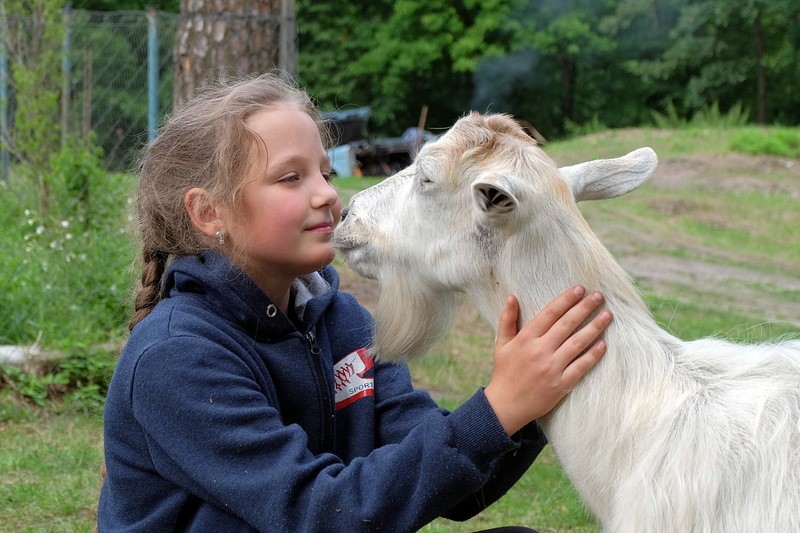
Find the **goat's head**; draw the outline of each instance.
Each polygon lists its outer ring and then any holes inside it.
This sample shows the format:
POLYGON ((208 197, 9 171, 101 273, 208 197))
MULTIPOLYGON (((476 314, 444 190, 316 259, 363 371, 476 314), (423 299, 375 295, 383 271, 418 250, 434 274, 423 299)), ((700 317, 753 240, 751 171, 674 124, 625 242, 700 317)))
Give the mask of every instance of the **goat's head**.
POLYGON ((457 294, 494 280, 495 263, 507 246, 531 246, 515 238, 538 226, 544 236, 549 225, 559 224, 566 218, 583 221, 574 204, 577 200, 611 198, 633 190, 646 180, 657 164, 654 152, 646 147, 619 159, 593 161, 559 169, 513 119, 504 115, 482 115, 474 113, 461 119, 438 140, 425 145, 412 165, 379 184, 353 196, 334 239, 346 262, 361 275, 379 280, 382 291, 376 314, 375 346, 383 358, 408 358, 420 354, 442 333, 449 328, 457 294))

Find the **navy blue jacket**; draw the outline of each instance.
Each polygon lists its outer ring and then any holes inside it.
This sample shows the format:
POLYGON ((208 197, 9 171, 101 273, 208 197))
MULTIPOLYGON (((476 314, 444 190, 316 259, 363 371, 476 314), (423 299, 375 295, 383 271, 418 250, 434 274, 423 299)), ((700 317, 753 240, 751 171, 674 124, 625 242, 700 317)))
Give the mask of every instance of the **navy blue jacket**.
POLYGON ((100 531, 178 531, 209 532, 256 531, 414 531, 440 515, 466 520, 500 497, 524 472, 546 444, 535 423, 509 439, 480 389, 452 414, 438 407, 426 392, 413 389, 407 366, 374 361, 364 354, 371 341, 371 315, 350 296, 338 291, 338 275, 330 266, 295 283, 295 303, 302 318, 283 315, 257 286, 222 255, 212 253, 175 260, 165 275, 165 298, 135 327, 114 373, 104 413, 105 458, 108 474, 101 491, 98 516, 100 531))

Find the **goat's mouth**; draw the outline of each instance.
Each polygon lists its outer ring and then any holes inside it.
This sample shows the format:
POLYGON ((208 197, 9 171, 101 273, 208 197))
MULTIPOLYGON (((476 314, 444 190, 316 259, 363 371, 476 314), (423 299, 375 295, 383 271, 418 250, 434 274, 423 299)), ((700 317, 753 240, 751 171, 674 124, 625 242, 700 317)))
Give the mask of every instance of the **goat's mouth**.
POLYGON ((370 255, 367 251, 368 243, 334 237, 333 243, 335 249, 349 267, 362 277, 373 279, 377 279, 378 273, 377 265, 369 259, 370 255))
POLYGON ((366 242, 357 240, 350 237, 343 236, 340 226, 334 232, 332 242, 335 249, 339 252, 345 255, 356 252, 367 244, 366 242))

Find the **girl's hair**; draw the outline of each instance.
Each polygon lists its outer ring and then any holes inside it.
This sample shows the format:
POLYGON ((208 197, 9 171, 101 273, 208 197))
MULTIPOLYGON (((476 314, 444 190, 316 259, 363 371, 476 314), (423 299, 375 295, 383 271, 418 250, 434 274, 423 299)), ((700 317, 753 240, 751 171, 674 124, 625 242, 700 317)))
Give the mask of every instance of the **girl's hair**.
POLYGON ((215 241, 195 228, 184 206, 184 196, 192 187, 206 189, 212 202, 232 207, 235 213, 242 200, 241 192, 253 162, 252 156, 260 139, 245 123, 253 114, 271 108, 288 106, 305 112, 317 122, 324 144, 329 142, 329 134, 323 118, 308 95, 294 84, 271 72, 261 76, 218 85, 195 96, 169 118, 161 128, 157 137, 145 150, 139 165, 138 213, 142 247, 141 260, 142 264, 141 283, 135 298, 135 308, 130 327, 142 320, 162 298, 161 290, 162 278, 169 258, 196 254, 216 246, 215 241))

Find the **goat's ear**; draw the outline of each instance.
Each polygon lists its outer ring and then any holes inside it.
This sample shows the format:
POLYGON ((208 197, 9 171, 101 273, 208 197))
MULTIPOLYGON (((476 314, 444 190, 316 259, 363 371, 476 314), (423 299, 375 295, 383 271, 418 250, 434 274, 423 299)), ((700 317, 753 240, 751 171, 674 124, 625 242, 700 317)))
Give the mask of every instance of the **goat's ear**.
POLYGON ((658 163, 656 154, 650 147, 645 147, 636 150, 622 157, 613 159, 600 159, 560 168, 559 171, 569 184, 576 201, 605 199, 617 197, 627 193, 641 186, 652 174, 658 163))
POLYGON ((472 184, 472 195, 475 204, 480 211, 490 215, 502 215, 510 213, 516 210, 519 203, 514 193, 512 192, 511 181, 508 176, 497 174, 488 174, 482 176, 472 184))

